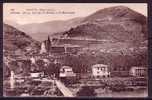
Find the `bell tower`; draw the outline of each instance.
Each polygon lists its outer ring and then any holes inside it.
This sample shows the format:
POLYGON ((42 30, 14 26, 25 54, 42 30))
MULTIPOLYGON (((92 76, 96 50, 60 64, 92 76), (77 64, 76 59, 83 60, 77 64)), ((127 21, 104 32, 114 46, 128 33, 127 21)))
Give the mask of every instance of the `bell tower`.
POLYGON ((46 50, 45 42, 43 42, 42 41, 41 46, 40 54, 48 52, 46 50))
POLYGON ((50 52, 52 44, 49 36, 48 37, 48 38, 46 42, 46 49, 48 53, 50 52))

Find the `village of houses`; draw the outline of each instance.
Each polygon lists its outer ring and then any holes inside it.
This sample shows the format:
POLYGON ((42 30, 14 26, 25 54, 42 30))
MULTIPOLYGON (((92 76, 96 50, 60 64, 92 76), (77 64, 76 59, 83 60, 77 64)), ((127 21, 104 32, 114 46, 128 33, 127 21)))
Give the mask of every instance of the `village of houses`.
MULTIPOLYGON (((61 64, 62 58, 63 58, 68 55, 78 55, 77 51, 81 51, 82 48, 77 45, 68 45, 52 46, 49 38, 47 40, 41 43, 41 47, 38 53, 32 54, 28 54, 25 58, 31 61, 30 65, 27 64, 27 66, 31 66, 29 71, 25 71, 25 72, 24 75, 18 74, 17 75, 14 71, 10 71, 10 75, 4 84, 4 95, 7 96, 48 96, 53 97, 62 96, 66 97, 87 96, 107 97, 136 96, 142 96, 146 94, 147 88, 147 69, 146 67, 138 66, 133 66, 125 71, 123 71, 119 70, 115 71, 116 75, 109 69, 110 65, 102 63, 96 63, 89 67, 92 69, 82 72, 77 72, 82 69, 80 67, 76 73, 73 67, 69 65, 65 65, 61 64), (43 69, 48 67, 50 62, 54 64, 53 66, 56 65, 61 66, 52 68, 52 70, 44 71, 43 69), (39 60, 43 61, 43 66, 45 68, 39 69, 41 68, 37 68, 36 63, 39 60), (50 52, 47 51, 52 51, 50 52), (49 74, 47 73, 50 72, 49 74), (140 93, 141 90, 141 95, 140 93)), ((18 65, 22 65, 23 60, 25 60, 22 56, 20 59, 19 55, 16 55, 16 59, 20 64, 18 65)), ((10 66, 8 61, 9 57, 4 58, 6 65, 10 66)), ((80 64, 75 63, 78 65, 80 64)))

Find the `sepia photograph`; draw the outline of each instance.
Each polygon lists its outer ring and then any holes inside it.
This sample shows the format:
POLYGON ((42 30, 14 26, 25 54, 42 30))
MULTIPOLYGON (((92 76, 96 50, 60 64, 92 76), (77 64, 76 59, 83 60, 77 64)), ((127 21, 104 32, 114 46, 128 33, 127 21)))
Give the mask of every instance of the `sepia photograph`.
POLYGON ((147 11, 147 3, 4 3, 3 6, 3 96, 6 97, 148 97, 148 42, 147 11))

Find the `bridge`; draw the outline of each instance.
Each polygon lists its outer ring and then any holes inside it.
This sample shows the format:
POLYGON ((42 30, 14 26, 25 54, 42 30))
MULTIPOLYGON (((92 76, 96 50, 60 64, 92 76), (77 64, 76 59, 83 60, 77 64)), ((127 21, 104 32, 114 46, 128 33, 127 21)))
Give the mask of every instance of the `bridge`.
POLYGON ((57 80, 55 80, 55 82, 57 86, 58 89, 62 92, 65 97, 74 97, 72 93, 61 81, 57 80))

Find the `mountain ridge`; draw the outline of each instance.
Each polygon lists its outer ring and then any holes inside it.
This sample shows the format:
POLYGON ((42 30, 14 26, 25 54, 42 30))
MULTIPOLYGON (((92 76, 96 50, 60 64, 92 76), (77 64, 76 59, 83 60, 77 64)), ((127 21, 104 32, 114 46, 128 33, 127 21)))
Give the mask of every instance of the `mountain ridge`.
POLYGON ((136 45, 140 44, 140 42, 142 42, 148 39, 147 28, 147 20, 145 16, 134 11, 127 7, 119 6, 115 6, 117 7, 112 7, 103 9, 96 12, 86 17, 82 22, 84 23, 74 28, 72 28, 68 31, 61 33, 61 37, 63 34, 63 36, 65 35, 70 38, 79 38, 83 37, 97 39, 106 39, 121 42, 129 42, 136 45))
POLYGON ((21 31, 25 32, 26 33, 32 37, 33 38, 39 41, 42 41, 46 39, 48 35, 50 35, 57 32, 60 32, 68 30, 72 27, 74 27, 78 25, 79 23, 83 18, 77 17, 79 18, 74 18, 67 20, 58 20, 50 21, 39 23, 33 23, 21 25, 16 26, 15 24, 14 27, 21 31))
MULTIPOLYGON (((126 33, 127 30, 128 31, 131 33, 135 33, 134 32, 139 34, 144 35, 144 38, 148 39, 147 28, 147 18, 143 15, 127 7, 123 6, 115 6, 113 7, 112 7, 101 9, 97 11, 94 13, 82 18, 75 18, 67 20, 51 21, 46 22, 42 23, 34 24, 27 24, 22 26, 17 29, 19 29, 33 37, 35 39, 41 41, 46 39, 48 35, 60 35, 58 36, 63 35, 67 33, 72 30, 79 30, 77 34, 81 36, 79 33, 82 33, 79 31, 81 31, 85 32, 85 31, 82 27, 82 29, 77 29, 80 28, 82 26, 88 25, 93 24, 93 26, 89 26, 88 29, 88 31, 86 31, 87 34, 89 30, 90 31, 94 31, 91 29, 93 27, 98 27, 102 28, 100 32, 96 32, 98 33, 97 36, 93 36, 93 37, 102 37, 102 34, 99 36, 99 33, 104 33, 104 32, 109 33, 107 32, 115 31, 115 34, 113 34, 113 37, 118 37, 116 36, 118 35, 114 36, 117 32, 117 31, 122 30, 122 32, 126 33), (110 27, 112 28, 107 28, 110 27), (103 29, 103 32, 102 31, 103 29), (90 28, 90 30, 89 29, 90 28)), ((91 34, 91 35, 94 33, 88 33, 91 34)), ((119 34, 122 35, 124 35, 123 34, 119 34)), ((123 40, 125 39, 120 39, 123 40)), ((95 33, 93 34, 95 35, 95 33)))

